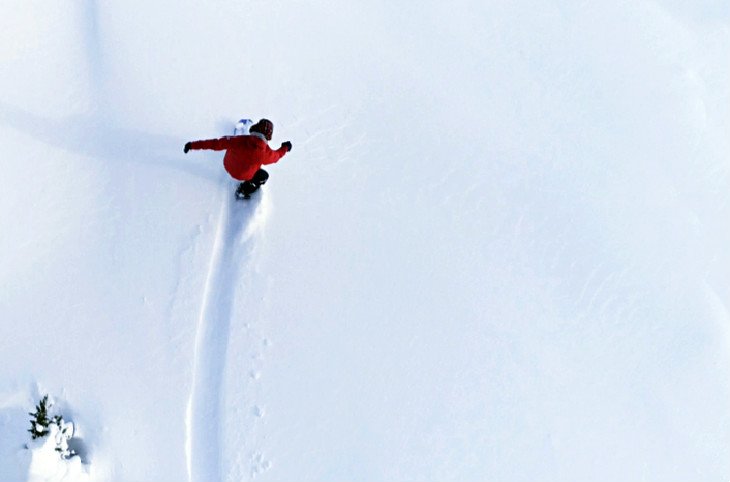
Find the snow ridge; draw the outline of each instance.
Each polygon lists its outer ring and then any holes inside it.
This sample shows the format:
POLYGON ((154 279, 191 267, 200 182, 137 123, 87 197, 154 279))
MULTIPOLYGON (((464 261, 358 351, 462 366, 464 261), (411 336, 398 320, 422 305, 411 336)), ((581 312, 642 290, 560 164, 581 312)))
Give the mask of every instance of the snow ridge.
POLYGON ((262 198, 260 194, 245 202, 237 201, 230 194, 231 190, 227 190, 221 207, 215 243, 211 259, 195 342, 193 377, 186 419, 186 453, 189 482, 221 481, 221 441, 223 386, 228 340, 236 295, 237 281, 250 256, 254 242, 253 235, 259 226, 262 198))

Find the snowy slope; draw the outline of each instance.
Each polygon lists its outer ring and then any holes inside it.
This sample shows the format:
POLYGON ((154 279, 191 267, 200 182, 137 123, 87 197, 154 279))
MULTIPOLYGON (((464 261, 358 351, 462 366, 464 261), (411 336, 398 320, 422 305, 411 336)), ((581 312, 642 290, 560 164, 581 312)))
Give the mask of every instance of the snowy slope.
POLYGON ((86 449, 85 469, 93 481, 386 480, 520 481, 525 480, 726 480, 730 478, 730 254, 730 177, 730 13, 725 2, 638 1, 599 5, 576 1, 524 2, 404 2, 236 1, 79 2, 73 6, 12 0, 0 25, 0 142, 4 160, 0 206, 0 427, 0 480, 41 480, 28 475, 27 413, 45 392, 55 396, 66 417, 75 421, 86 449), (184 141, 227 134, 240 116, 272 118, 275 144, 291 138, 295 149, 274 167, 263 193, 248 204, 236 203, 217 152, 182 154, 184 141))

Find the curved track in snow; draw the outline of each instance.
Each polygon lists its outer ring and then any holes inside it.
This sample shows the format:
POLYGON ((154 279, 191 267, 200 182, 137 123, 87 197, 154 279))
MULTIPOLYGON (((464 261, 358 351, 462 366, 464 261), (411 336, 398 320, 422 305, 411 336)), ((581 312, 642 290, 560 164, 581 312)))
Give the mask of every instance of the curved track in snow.
POLYGON ((237 201, 227 192, 220 213, 216 237, 209 268, 195 342, 193 381, 187 411, 186 450, 189 478, 190 482, 222 481, 221 459, 222 447, 221 442, 222 420, 221 409, 228 339, 234 311, 237 283, 251 253, 256 225, 256 216, 260 211, 261 193, 245 203, 237 201))

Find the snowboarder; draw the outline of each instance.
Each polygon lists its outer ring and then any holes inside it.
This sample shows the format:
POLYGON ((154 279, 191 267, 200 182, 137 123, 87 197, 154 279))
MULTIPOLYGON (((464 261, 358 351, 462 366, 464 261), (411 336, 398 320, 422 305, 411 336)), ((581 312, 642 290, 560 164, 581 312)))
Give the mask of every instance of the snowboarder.
POLYGON ((288 152, 292 149, 292 143, 288 141, 281 144, 280 148, 276 150, 271 149, 268 144, 273 134, 273 123, 265 118, 250 127, 249 135, 227 136, 215 139, 187 142, 184 147, 184 151, 187 155, 189 150, 226 150, 223 162, 226 170, 232 177, 241 182, 238 187, 235 194, 238 199, 246 199, 269 179, 269 175, 261 166, 275 163, 288 152))

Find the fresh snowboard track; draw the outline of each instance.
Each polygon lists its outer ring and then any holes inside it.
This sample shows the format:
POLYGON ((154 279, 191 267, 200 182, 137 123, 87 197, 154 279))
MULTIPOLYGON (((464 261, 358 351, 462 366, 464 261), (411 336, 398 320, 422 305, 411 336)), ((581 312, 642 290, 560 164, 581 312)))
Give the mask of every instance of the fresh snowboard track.
POLYGON ((233 316, 237 284, 243 268, 249 259, 253 245, 253 233, 257 225, 255 217, 261 202, 261 193, 246 201, 236 201, 231 193, 226 192, 220 212, 216 237, 207 278, 194 349, 193 378, 186 419, 186 453, 189 482, 217 482, 222 480, 222 415, 223 389, 228 339, 233 316))

